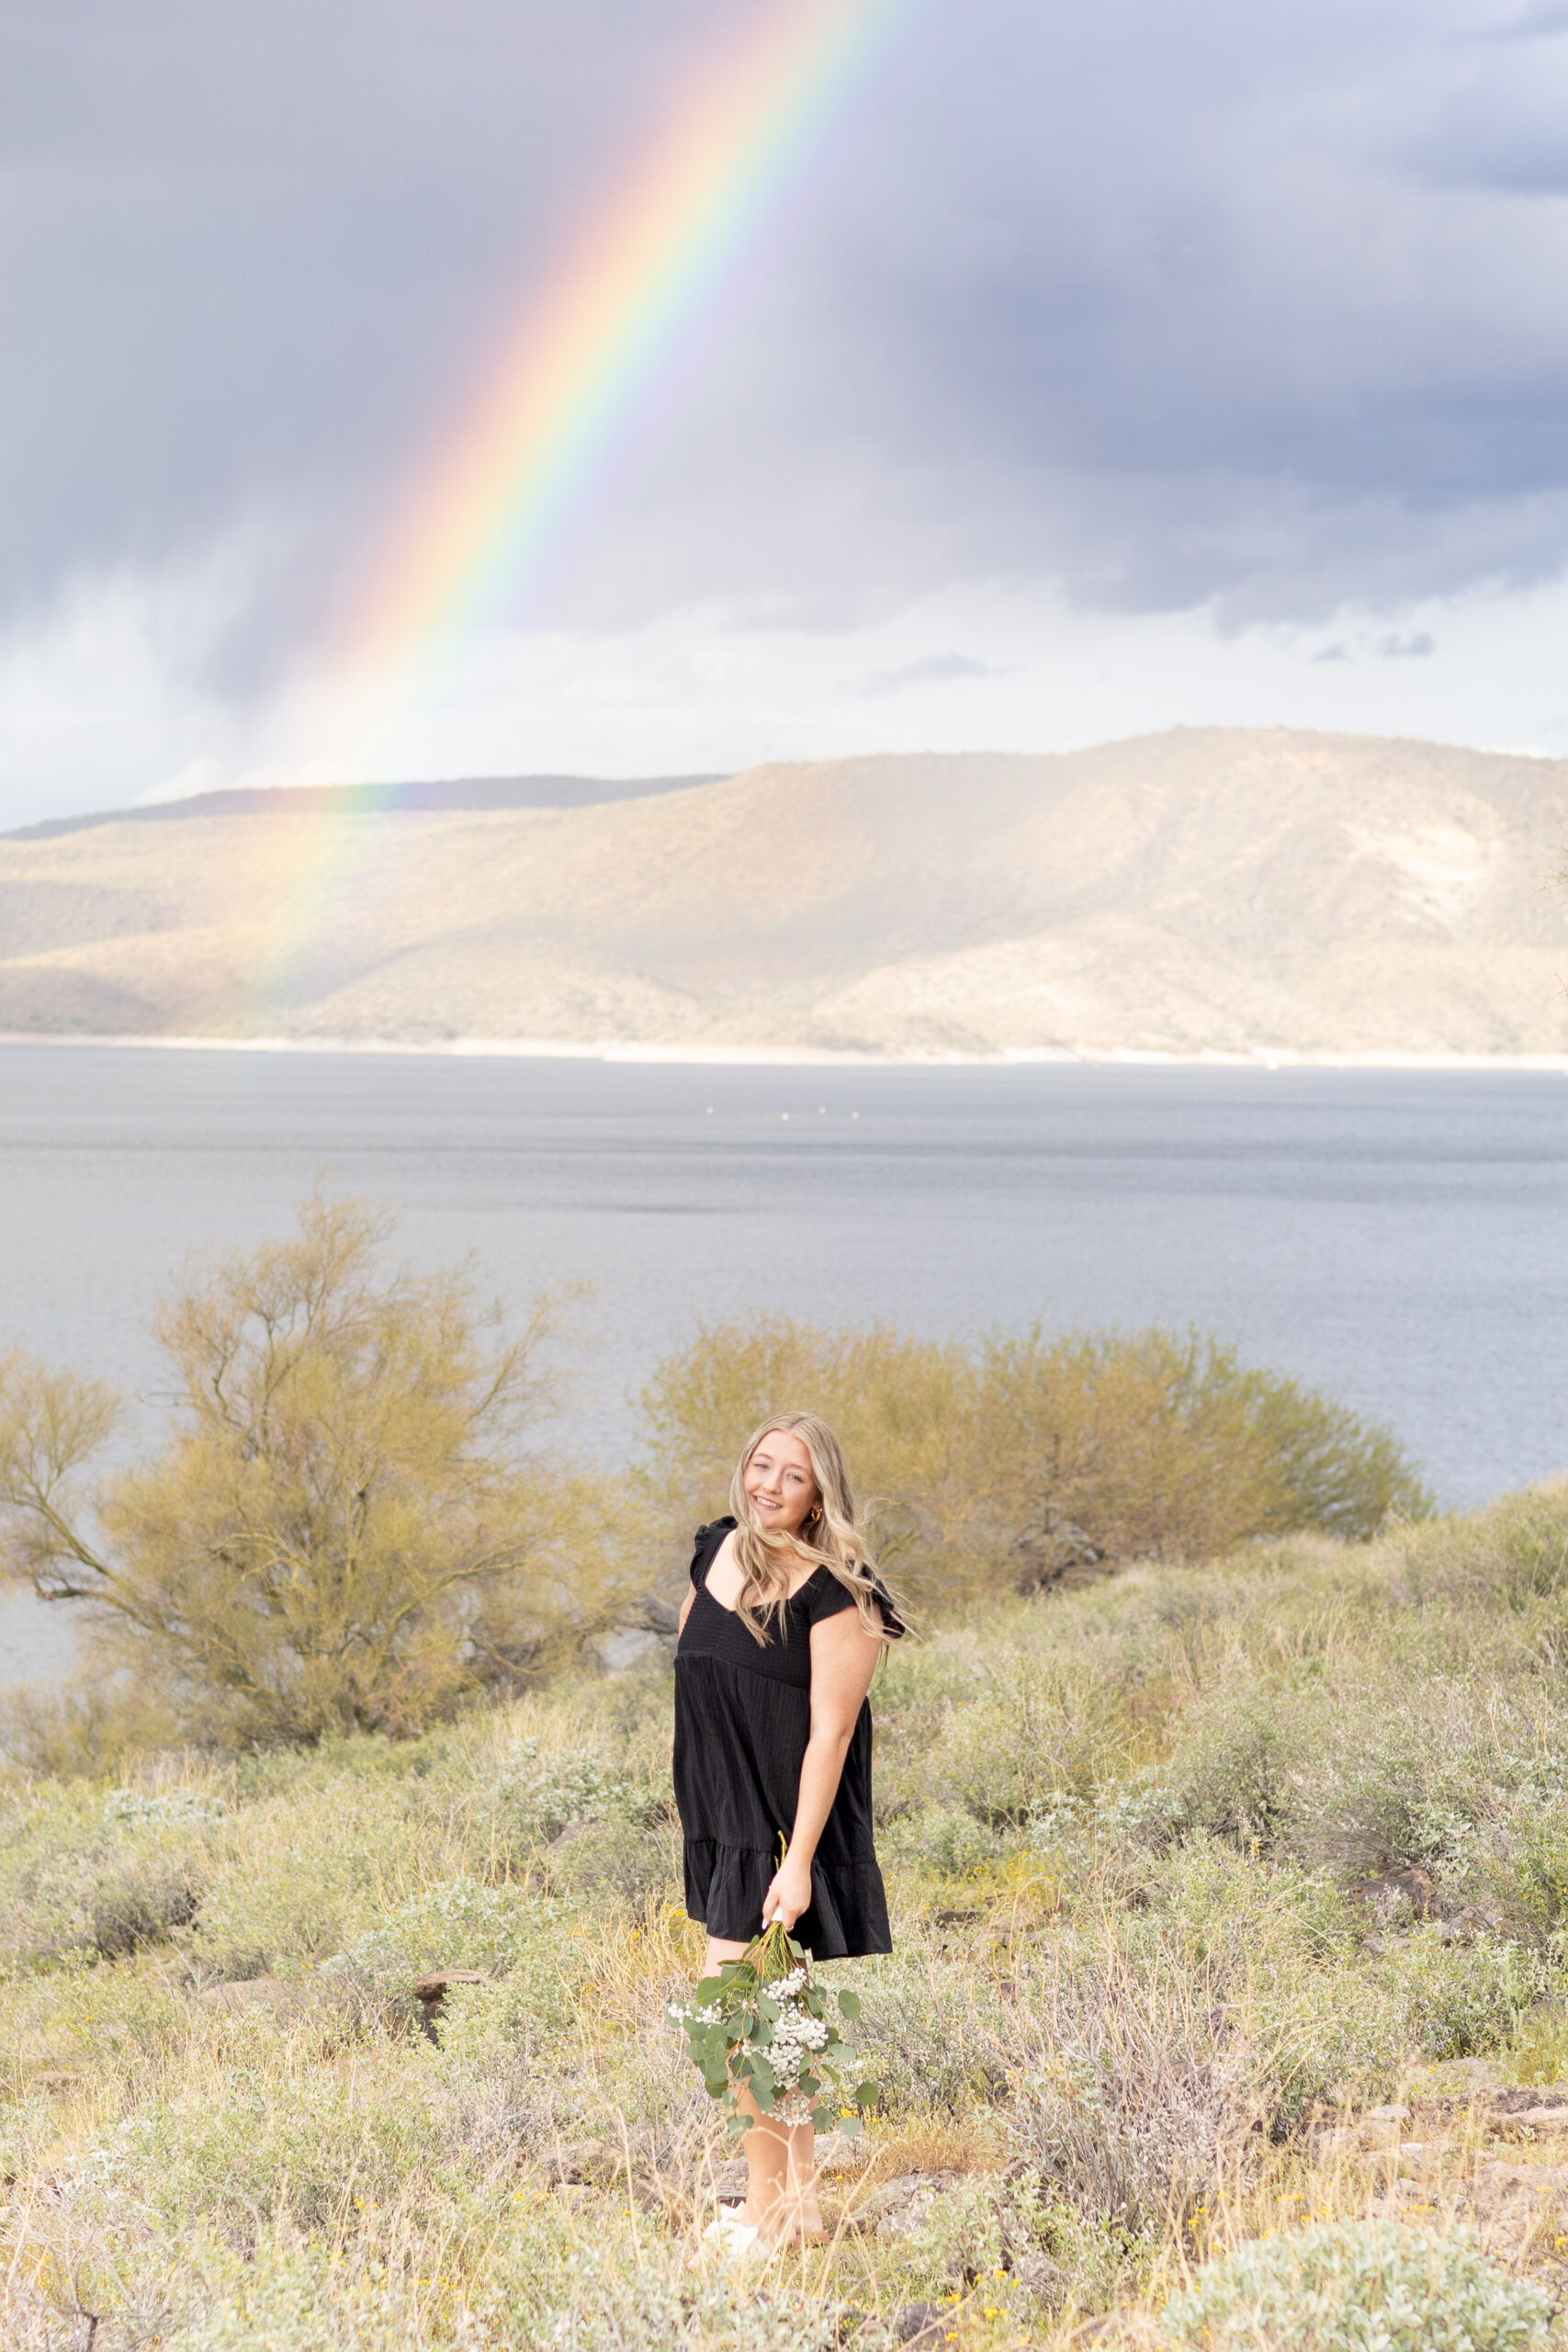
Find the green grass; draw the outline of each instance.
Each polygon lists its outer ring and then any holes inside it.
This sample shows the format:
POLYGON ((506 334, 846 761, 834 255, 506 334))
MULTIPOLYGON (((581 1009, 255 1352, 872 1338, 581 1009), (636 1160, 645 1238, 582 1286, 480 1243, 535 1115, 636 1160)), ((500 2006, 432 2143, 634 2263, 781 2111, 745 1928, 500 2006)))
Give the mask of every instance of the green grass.
POLYGON ((1312 2169, 1303 2128, 1325 2109, 1387 2098, 1450 2061, 1484 2056, 1510 2081, 1553 2080, 1568 2056, 1568 1494, 1545 1490, 1356 1548, 1296 1538, 1196 1570, 1151 1567, 948 1623, 893 1657, 878 1690, 877 1794, 897 1951, 831 1972, 863 1994, 863 2047, 886 2095, 869 2134, 872 2178, 942 2168, 958 2183, 898 2238, 838 2229, 829 2245, 750 2281, 688 2265, 725 2135, 663 2008, 694 1974, 702 1940, 682 1920, 668 1780, 670 1678, 662 1667, 557 1688, 400 1744, 375 1737, 238 1760, 167 1757, 113 1781, 12 1776, 0 1797, 0 2174, 6 2177, 0 2335, 9 2347, 310 2352, 362 2347, 870 2346, 886 2317, 916 2301, 937 2304, 959 2346, 1057 2341, 1108 2312, 1111 2338, 1147 2341, 1196 2265, 1301 2223, 1361 2220, 1377 2190, 1363 2168, 1312 2169), (1427 1871, 1438 1917, 1378 1924, 1349 1890, 1391 1865, 1427 1871), (291 1988, 288 2007, 230 2017, 198 1998, 210 1983, 265 1973, 291 1988), (421 2034, 412 1978, 437 1964, 485 1973, 450 1996, 438 2047, 421 2034), (559 2189, 551 2168, 569 2151, 582 2179, 559 2189))

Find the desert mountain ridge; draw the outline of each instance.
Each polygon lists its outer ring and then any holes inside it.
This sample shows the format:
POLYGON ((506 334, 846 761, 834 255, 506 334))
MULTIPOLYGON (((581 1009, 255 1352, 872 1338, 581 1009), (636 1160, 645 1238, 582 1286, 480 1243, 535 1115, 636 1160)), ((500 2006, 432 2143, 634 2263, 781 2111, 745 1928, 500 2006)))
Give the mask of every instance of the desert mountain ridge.
POLYGON ((1189 728, 1058 754, 921 754, 765 764, 728 777, 584 805, 465 808, 293 807, 105 821, 46 839, 0 839, 0 1031, 31 1036, 192 1037, 437 1046, 472 1039, 579 1049, 986 1057, 1040 1054, 1326 1057, 1568 1057, 1568 910, 1555 885, 1568 830, 1568 763, 1408 741, 1272 729, 1189 728))
POLYGON ((42 820, 0 834, 0 841, 39 841, 117 823, 183 822, 205 816, 362 814, 487 810, 534 807, 570 808, 649 796, 719 780, 715 774, 612 780, 557 775, 396 783, 368 783, 209 789, 183 798, 138 803, 125 808, 42 820))

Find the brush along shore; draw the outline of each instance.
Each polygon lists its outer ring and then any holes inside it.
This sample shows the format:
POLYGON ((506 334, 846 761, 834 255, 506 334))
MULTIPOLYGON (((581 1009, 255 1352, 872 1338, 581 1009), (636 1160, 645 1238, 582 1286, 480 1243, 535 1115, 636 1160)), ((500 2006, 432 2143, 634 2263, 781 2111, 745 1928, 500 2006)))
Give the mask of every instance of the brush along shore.
POLYGON ((861 2141, 826 2140, 828 2244, 754 2269, 728 2266, 700 2246, 735 2154, 664 2013, 697 1974, 703 1939, 682 1917, 669 1780, 670 1679, 661 1662, 476 1709, 414 1739, 362 1736, 253 1756, 164 1754, 97 1779, 10 1772, 0 1854, 0 2175, 5 2176, 0 2338, 25 2352, 345 2352, 352 2347, 987 2346, 1063 2343, 1359 2343, 1343 2312, 1416 2310, 1421 2345, 1545 2344, 1568 2253, 1568 1490, 1543 1489, 1356 1546, 1312 1535, 976 1610, 894 1655, 878 1684, 876 1787, 897 1951, 825 1972, 864 2003, 856 2037, 882 2098, 861 2141))

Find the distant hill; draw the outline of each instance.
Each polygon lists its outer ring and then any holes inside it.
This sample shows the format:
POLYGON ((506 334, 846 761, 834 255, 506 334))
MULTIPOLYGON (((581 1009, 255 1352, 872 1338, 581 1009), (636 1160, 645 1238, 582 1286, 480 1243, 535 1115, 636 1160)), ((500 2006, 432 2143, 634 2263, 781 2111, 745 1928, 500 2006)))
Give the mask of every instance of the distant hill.
POLYGON ((280 794, 242 823, 179 803, 50 839, 0 841, 0 1029, 31 1034, 194 1035, 427 1043, 472 1038, 570 1045, 973 1055, 1033 1052, 1568 1055, 1568 916, 1552 883, 1568 828, 1568 764, 1398 740, 1195 728, 1060 755, 892 756, 762 766, 728 778, 581 806, 389 808, 280 794))
POLYGON ((182 822, 197 816, 271 816, 279 812, 357 814, 440 810, 467 811, 539 807, 574 808, 654 795, 717 780, 711 775, 616 780, 555 775, 396 784, 374 783, 278 788, 235 787, 115 810, 42 820, 0 835, 0 841, 38 841, 122 822, 182 822))

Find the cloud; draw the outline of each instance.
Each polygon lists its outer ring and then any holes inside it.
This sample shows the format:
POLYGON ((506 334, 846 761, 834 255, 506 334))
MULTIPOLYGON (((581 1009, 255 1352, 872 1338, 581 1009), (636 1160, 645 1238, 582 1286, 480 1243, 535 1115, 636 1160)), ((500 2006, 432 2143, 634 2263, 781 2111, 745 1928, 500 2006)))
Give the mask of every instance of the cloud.
POLYGON ((1385 637, 1379 645, 1378 651, 1384 659, 1426 659, 1435 652, 1436 640, 1428 631, 1416 631, 1403 635, 1395 634, 1385 637))
POLYGON ((863 680, 859 691, 866 696, 877 696, 923 685, 948 684, 967 679, 981 679, 1001 674, 990 665, 956 652, 927 654, 893 669, 877 671, 863 680))
POLYGON ((1554 39, 1568 32, 1568 6, 1562 5, 1562 0, 1549 0, 1549 4, 1529 8, 1521 15, 1481 28, 1475 38, 1495 42, 1528 41, 1554 39))
POLYGON ((1416 606, 1400 635, 1432 637, 1431 659, 1380 659, 1390 616, 1353 607, 1334 616, 1332 638, 1346 658, 1322 663, 1323 632, 1270 622, 1220 628, 1213 613, 1103 613, 1070 604, 1060 592, 1011 582, 970 582, 832 637, 781 620, 738 630, 725 606, 682 608, 628 632, 515 631, 468 647, 436 689, 382 700, 321 678, 238 705, 194 675, 207 630, 222 625, 235 565, 170 573, 152 594, 128 576, 115 591, 64 599, 50 625, 0 648, 0 831, 43 818, 222 786, 564 774, 613 776, 730 771, 761 761, 941 750, 1052 751, 1182 724, 1292 725, 1483 744, 1527 744, 1568 755, 1568 720, 1557 684, 1568 619, 1568 578, 1551 590, 1476 592, 1416 606), (865 678, 928 670, 965 642, 992 651, 987 676, 933 680, 919 691, 867 696, 865 678))

